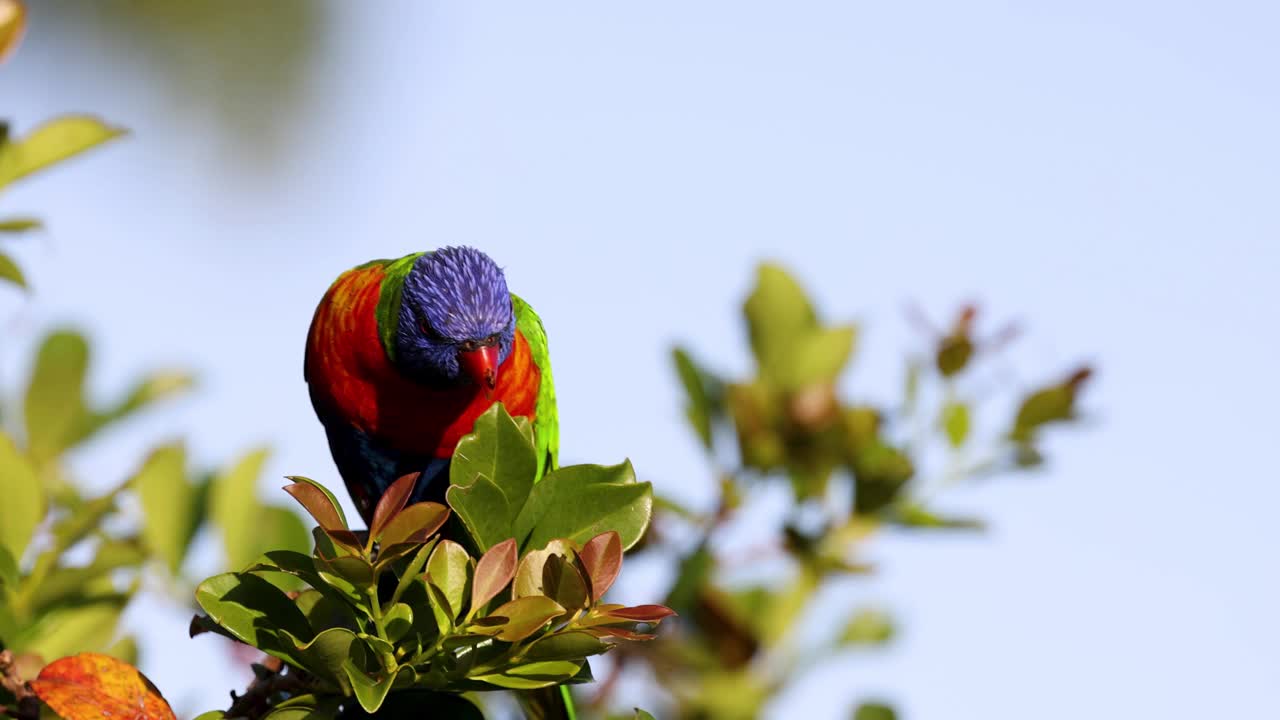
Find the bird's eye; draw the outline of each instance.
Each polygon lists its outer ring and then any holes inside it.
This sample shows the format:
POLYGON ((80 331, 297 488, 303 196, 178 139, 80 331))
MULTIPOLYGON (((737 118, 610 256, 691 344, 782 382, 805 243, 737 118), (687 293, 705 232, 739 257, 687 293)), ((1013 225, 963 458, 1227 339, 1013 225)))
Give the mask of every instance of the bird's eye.
POLYGON ((499 338, 498 334, 494 334, 485 339, 485 345, 494 345, 498 344, 499 338))
POLYGON ((461 344, 462 349, 469 352, 477 349, 477 344, 473 341, 469 340, 465 341, 461 344))

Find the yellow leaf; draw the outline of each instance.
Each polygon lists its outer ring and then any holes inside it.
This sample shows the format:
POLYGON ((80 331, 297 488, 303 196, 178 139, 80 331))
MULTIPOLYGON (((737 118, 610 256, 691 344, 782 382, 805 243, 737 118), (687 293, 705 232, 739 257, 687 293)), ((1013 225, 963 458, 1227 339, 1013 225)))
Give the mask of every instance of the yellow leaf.
POLYGON ((134 720, 176 720, 174 713, 155 686, 133 666, 109 656, 95 653, 82 653, 55 661, 41 670, 37 679, 29 684, 40 699, 66 720, 98 720, 102 718, 130 718, 134 720))
POLYGON ((20 42, 25 29, 26 21, 26 14, 24 4, 18 0, 0 0, 0 63, 4 62, 17 47, 20 42))
POLYGON ((37 475, 28 458, 23 455, 8 436, 0 433, 0 499, 0 544, 8 550, 15 563, 19 562, 36 528, 44 517, 45 507, 44 492, 37 475))
MULTIPOLYGON (((96 118, 88 116, 68 115, 50 121, 37 128, 20 140, 15 140, 0 148, 0 188, 31 173, 66 159, 124 134, 123 129, 107 125, 96 118)), ((0 8, 4 2, 12 0, 0 0, 0 8)))

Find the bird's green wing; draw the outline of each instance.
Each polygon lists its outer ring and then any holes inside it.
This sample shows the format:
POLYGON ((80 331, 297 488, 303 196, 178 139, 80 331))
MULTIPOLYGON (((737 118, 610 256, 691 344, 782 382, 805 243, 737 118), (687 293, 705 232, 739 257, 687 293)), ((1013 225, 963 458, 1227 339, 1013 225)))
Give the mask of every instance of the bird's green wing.
POLYGON ((528 342, 533 358, 539 369, 541 378, 536 404, 534 427, 535 442, 538 453, 539 478, 546 470, 558 468, 559 433, 558 414, 546 335, 542 322, 529 304, 513 293, 511 297, 518 328, 528 342))

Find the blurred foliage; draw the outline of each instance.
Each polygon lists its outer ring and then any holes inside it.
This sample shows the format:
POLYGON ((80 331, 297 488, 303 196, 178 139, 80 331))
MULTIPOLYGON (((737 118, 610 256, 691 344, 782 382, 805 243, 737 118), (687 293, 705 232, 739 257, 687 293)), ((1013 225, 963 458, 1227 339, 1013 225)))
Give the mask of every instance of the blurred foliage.
POLYGON ((602 602, 622 568, 623 552, 647 527, 651 511, 649 484, 636 482, 629 465, 563 467, 538 478, 533 429, 526 418, 512 418, 499 403, 478 419, 474 433, 462 439, 450 471, 449 504, 466 529, 465 545, 440 535, 451 509, 431 501, 406 505, 419 476, 406 475, 390 486, 377 505, 369 531, 362 536, 351 530, 333 494, 313 480, 296 477, 287 489, 316 520, 314 553, 270 550, 241 572, 219 574, 200 584, 195 595, 205 614, 194 619, 191 633, 217 632, 261 650, 281 662, 259 672, 258 680, 226 710, 226 716, 280 720, 305 710, 313 720, 374 714, 383 718, 418 717, 424 703, 437 708, 434 717, 480 718, 480 710, 460 694, 499 689, 532 690, 593 680, 586 658, 609 651, 619 642, 652 640, 652 630, 673 612, 661 605, 624 606, 602 602))
MULTIPOLYGON (((747 378, 728 378, 707 368, 686 348, 672 351, 687 419, 710 464, 718 501, 707 514, 690 510, 637 481, 630 464, 565 466, 538 478, 530 427, 497 406, 478 421, 450 469, 447 505, 407 502, 415 477, 401 479, 382 497, 368 533, 350 530, 335 497, 319 483, 297 476, 286 489, 318 524, 311 531, 292 510, 260 502, 256 489, 268 453, 259 448, 218 469, 193 469, 182 441, 159 442, 130 474, 96 470, 88 484, 72 468, 76 451, 141 413, 192 389, 193 377, 178 369, 149 373, 104 404, 86 393, 92 358, 87 339, 73 329, 54 330, 40 341, 27 382, 0 405, 0 712, 24 720, 128 715, 143 720, 174 718, 168 704, 137 669, 137 643, 120 628, 121 613, 144 591, 199 605, 190 633, 221 635, 266 653, 249 688, 230 707, 198 718, 408 718, 430 706, 434 717, 481 718, 476 691, 520 690, 531 717, 542 717, 528 694, 593 680, 589 658, 610 651, 608 674, 593 693, 590 712, 612 718, 653 719, 645 710, 612 711, 618 678, 642 665, 668 718, 757 718, 796 676, 844 652, 863 652, 893 641, 898 623, 881 608, 852 607, 813 644, 801 632, 817 595, 839 578, 870 573, 860 549, 879 531, 979 530, 981 521, 940 513, 933 504, 939 492, 969 480, 1029 470, 1043 463, 1045 431, 1078 418, 1077 402, 1092 370, 1083 366, 1011 398, 1007 414, 966 382, 1013 333, 977 336, 978 308, 965 305, 947 330, 929 330, 929 352, 906 360, 901 398, 890 407, 845 398, 837 389, 858 345, 856 326, 825 321, 798 282, 780 266, 764 264, 743 309, 756 372, 747 378), (663 604, 624 606, 605 599, 630 549, 677 563, 663 604), (723 537, 765 486, 782 483, 790 493, 785 524, 740 558, 727 552, 723 537), (217 536, 229 571, 196 583, 190 549, 202 530, 217 536), (776 558, 777 571, 766 581, 739 578, 744 565, 767 570, 776 558), (672 632, 651 632, 675 610, 681 614, 672 632)), ((38 14, 163 47, 161 55, 200 46, 195 62, 160 64, 178 86, 235 88, 256 104, 273 104, 313 42, 318 11, 302 0, 265 3, 110 0, 101 3, 41 2, 38 14), (204 55, 228 64, 201 68, 204 55)), ((65 116, 18 137, 0 122, 0 192, 10 184, 121 135, 122 131, 88 116, 65 116)), ((17 0, 0 0, 0 62, 23 36, 27 10, 17 0)), ((877 698, 849 709, 853 720, 896 720, 897 711, 877 698)), ((0 216, 0 242, 42 226, 34 217, 0 216)), ((12 257, 0 251, 0 284, 23 288, 27 278, 12 257)))
MULTIPOLYGON (((731 380, 704 367, 686 347, 672 350, 676 375, 684 389, 686 416, 713 469, 718 498, 712 513, 701 514, 659 497, 654 529, 642 544, 643 551, 680 563, 665 603, 680 613, 680 621, 654 644, 623 649, 591 707, 607 713, 618 674, 642 662, 655 677, 668 705, 664 718, 757 718, 794 677, 840 654, 887 644, 895 634, 894 618, 883 609, 850 607, 844 624, 824 629, 820 644, 803 643, 801 631, 817 594, 837 579, 873 571, 860 557, 860 548, 879 531, 975 530, 983 526, 977 519, 947 516, 931 507, 938 492, 967 480, 1026 470, 1044 461, 1041 441, 1046 428, 1075 419, 1078 396, 1090 370, 1083 367, 1006 401, 1015 408, 1012 417, 1000 418, 999 398, 980 397, 965 383, 987 358, 1015 335, 1010 327, 985 340, 976 336, 977 307, 963 307, 949 331, 929 331, 928 354, 906 359, 901 399, 891 408, 843 398, 837 387, 853 356, 858 332, 852 325, 824 321, 798 282, 779 265, 763 264, 743 309, 756 371, 752 377, 731 380), (722 537, 762 486, 781 482, 791 489, 785 524, 772 539, 756 528, 750 548, 736 557, 722 537), (758 574, 771 566, 775 571, 763 582, 758 574)), ((865 703, 851 712, 855 720, 893 720, 894 709, 877 701, 865 703)))
MULTIPOLYGON (((110 430, 167 399, 185 394, 194 384, 191 375, 181 370, 161 370, 145 375, 107 404, 95 401, 86 391, 91 365, 89 342, 71 328, 48 333, 40 342, 25 386, 3 396, 21 398, 20 403, 0 401, 0 706, 13 706, 20 716, 30 711, 31 689, 23 683, 50 660, 82 652, 101 652, 136 664, 138 646, 120 625, 121 616, 140 593, 160 589, 182 604, 192 604, 188 557, 192 542, 203 527, 220 533, 228 561, 242 565, 269 548, 303 550, 310 548, 310 537, 298 516, 285 508, 261 504, 255 491, 265 453, 258 451, 220 471, 193 471, 182 442, 161 443, 133 470, 110 483, 110 471, 94 468, 93 483, 84 483, 71 466, 76 451, 110 430)), ((65 116, 42 125, 21 138, 11 135, 8 124, 0 121, 0 189, 120 135, 122 131, 88 116, 65 116)), ((24 288, 26 279, 10 256, 0 254, 0 280, 24 288)), ((27 218, 0 219, 0 238, 39 227, 39 221, 27 218)), ((13 3, 0 5, 0 56, 17 33, 6 22, 13 3)))
POLYGON ((321 80, 317 64, 331 35, 331 4, 309 0, 181 0, 42 0, 29 4, 30 23, 42 31, 28 41, 41 44, 49 55, 81 63, 93 62, 108 65, 110 74, 145 76, 160 96, 160 105, 182 125, 201 128, 200 142, 214 144, 218 157, 257 170, 253 177, 269 177, 289 167, 281 160, 297 137, 297 127, 313 109, 306 101, 321 80))

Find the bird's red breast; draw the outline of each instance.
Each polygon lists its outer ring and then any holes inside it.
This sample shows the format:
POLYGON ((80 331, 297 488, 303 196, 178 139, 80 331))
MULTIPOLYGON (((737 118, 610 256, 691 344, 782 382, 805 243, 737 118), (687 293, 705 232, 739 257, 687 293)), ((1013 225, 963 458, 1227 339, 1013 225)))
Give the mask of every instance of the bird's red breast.
POLYGON ((496 386, 488 397, 481 387, 471 384, 449 389, 433 389, 404 376, 389 360, 380 339, 376 312, 385 272, 382 265, 374 264, 347 271, 332 285, 315 312, 308 338, 305 371, 315 405, 335 414, 373 438, 400 451, 443 458, 451 456, 459 440, 472 431, 476 418, 499 400, 511 415, 534 419, 540 375, 524 336, 517 330, 512 351, 499 369, 496 386))

